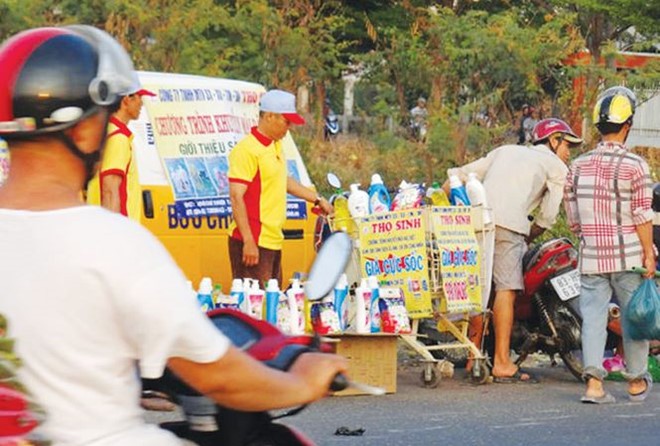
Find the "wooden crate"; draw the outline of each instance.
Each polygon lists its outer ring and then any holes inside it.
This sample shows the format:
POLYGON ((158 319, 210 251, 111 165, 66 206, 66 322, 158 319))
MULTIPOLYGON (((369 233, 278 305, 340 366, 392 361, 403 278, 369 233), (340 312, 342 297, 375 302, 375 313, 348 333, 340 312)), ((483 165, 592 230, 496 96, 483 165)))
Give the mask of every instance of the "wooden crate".
MULTIPOLYGON (((336 353, 347 358, 349 362, 349 376, 353 380, 370 385, 384 388, 387 393, 395 393, 397 382, 397 334, 362 334, 346 333, 344 334, 330 336, 339 342, 334 343, 336 353)), ((336 396, 361 395, 365 393, 352 387, 332 394, 336 396)))

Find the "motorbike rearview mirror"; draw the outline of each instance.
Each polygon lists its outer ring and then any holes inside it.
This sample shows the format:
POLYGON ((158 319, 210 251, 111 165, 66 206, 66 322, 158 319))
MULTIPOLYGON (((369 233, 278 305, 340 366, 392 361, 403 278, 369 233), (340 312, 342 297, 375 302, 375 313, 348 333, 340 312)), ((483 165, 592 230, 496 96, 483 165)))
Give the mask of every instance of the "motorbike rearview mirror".
POLYGON ((338 177, 333 173, 331 172, 327 174, 327 180, 330 185, 334 188, 336 189, 340 189, 341 187, 341 182, 338 177))
POLYGON ((307 298, 311 301, 319 300, 328 294, 336 284, 340 276, 344 272, 350 256, 352 248, 352 242, 350 237, 345 233, 340 231, 332 234, 326 239, 318 253, 311 267, 308 279, 305 284, 305 291, 307 298))

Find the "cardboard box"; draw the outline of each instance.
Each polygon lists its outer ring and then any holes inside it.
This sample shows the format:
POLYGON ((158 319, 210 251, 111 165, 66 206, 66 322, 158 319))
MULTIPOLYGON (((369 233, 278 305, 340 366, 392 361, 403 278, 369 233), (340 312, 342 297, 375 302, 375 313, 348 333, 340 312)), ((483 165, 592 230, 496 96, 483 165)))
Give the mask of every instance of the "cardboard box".
MULTIPOLYGON (((370 385, 384 388, 387 393, 395 393, 397 382, 397 334, 363 334, 345 333, 340 335, 334 335, 330 337, 339 341, 334 344, 336 353, 345 357, 349 360, 349 374, 352 380, 370 385)), ((353 387, 333 394, 337 396, 360 395, 365 393, 353 387)))

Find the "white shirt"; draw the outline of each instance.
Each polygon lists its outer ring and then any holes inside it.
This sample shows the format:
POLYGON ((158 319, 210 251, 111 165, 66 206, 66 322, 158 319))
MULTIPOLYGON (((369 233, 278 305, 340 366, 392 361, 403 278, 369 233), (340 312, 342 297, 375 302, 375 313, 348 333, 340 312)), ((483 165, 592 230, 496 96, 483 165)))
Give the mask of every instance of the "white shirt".
POLYGON ((19 371, 19 377, 48 414, 41 431, 55 445, 134 446, 179 445, 179 440, 154 426, 145 424, 139 403, 140 387, 136 369, 138 363, 145 378, 156 378, 162 374, 168 358, 176 356, 203 363, 211 362, 222 356, 228 348, 228 341, 201 312, 195 300, 191 299, 184 276, 161 244, 144 228, 122 216, 98 207, 86 206, 60 210, 40 212, 0 210, 0 311, 8 317, 9 335, 16 338, 16 351, 25 364, 19 371))
POLYGON ((528 235, 530 228, 528 217, 534 209, 540 206, 539 212, 534 221, 539 226, 547 229, 553 225, 558 214, 563 194, 563 188, 568 170, 567 165, 545 145, 538 145, 530 147, 515 145, 504 145, 493 150, 484 157, 457 169, 464 181, 469 172, 474 172, 482 182, 486 191, 488 206, 493 209, 494 224, 520 234, 528 235))

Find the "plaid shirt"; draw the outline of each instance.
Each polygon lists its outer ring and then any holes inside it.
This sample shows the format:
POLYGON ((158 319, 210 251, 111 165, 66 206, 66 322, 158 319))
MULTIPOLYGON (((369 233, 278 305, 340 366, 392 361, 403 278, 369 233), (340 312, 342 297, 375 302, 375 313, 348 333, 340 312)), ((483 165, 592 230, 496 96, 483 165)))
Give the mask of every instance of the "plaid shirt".
POLYGON ((565 206, 570 227, 580 240, 580 271, 584 274, 598 274, 624 271, 636 266, 642 266, 642 246, 636 232, 636 226, 653 220, 652 201, 652 183, 648 165, 642 158, 630 152, 621 144, 610 142, 600 142, 595 149, 575 159, 570 167, 564 189, 565 206))

